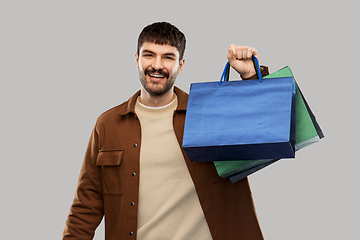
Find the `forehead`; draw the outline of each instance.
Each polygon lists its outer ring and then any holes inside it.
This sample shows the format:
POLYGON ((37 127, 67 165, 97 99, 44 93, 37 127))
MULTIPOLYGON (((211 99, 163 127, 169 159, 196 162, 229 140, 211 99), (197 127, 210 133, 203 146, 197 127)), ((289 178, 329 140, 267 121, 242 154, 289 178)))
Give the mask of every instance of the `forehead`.
POLYGON ((141 47, 140 49, 140 53, 144 52, 145 51, 149 51, 155 53, 159 55, 168 54, 175 54, 178 58, 179 56, 179 52, 177 48, 168 44, 161 45, 150 42, 144 42, 141 47))

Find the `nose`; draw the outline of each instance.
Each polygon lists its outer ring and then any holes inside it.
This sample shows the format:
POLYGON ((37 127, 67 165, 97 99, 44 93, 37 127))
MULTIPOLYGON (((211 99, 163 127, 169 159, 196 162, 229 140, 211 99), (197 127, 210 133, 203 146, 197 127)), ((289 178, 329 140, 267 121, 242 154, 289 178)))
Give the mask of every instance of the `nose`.
POLYGON ((159 56, 158 56, 155 58, 154 59, 152 66, 155 70, 163 69, 163 62, 161 57, 159 56))

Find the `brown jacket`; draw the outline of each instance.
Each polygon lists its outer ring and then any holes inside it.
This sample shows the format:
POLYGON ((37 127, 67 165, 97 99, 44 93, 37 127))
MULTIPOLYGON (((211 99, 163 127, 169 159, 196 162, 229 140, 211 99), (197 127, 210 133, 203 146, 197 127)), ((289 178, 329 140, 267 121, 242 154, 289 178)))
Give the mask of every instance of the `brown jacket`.
MULTIPOLYGON (((95 231, 102 219, 105 215, 105 240, 136 239, 137 227, 137 206, 139 190, 139 158, 141 143, 141 126, 134 111, 136 98, 140 95, 140 90, 127 101, 105 112, 98 118, 90 139, 81 170, 75 197, 68 216, 63 234, 63 239, 92 239, 95 231)), ((219 177, 212 162, 190 162, 183 150, 184 157, 193 181, 207 222, 214 240, 228 240, 237 239, 256 240, 263 239, 262 233, 257 218, 247 177, 233 184, 228 180, 224 180, 219 177)), ((188 96, 184 91, 174 88, 178 98, 178 106, 174 114, 173 123, 175 132, 180 146, 182 146, 182 140, 188 96)))

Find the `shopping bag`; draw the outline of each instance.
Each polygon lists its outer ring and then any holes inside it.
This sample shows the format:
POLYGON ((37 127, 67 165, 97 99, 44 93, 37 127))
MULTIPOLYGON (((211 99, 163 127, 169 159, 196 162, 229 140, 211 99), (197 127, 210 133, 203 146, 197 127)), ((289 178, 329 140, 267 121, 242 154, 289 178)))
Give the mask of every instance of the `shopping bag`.
MULTIPOLYGON (((183 148, 191 161, 218 161, 241 160, 295 158, 295 107, 295 85, 292 77, 283 77, 258 80, 234 81, 226 81, 221 84, 217 82, 210 82, 192 83, 190 87, 188 104, 183 139, 183 148)), ((229 67, 227 63, 226 71, 228 76, 229 67)))
MULTIPOLYGON (((295 152, 318 141, 325 136, 324 135, 315 117, 305 99, 299 87, 295 81, 296 91, 296 116, 295 127, 296 131, 295 146, 295 152)), ((231 182, 236 182, 249 175, 279 160, 277 158, 273 160, 264 160, 232 161, 215 161, 214 163, 218 173, 223 179, 230 178, 231 182)), ((285 67, 263 78, 282 77, 293 77, 290 67, 285 67)))
POLYGON ((245 160, 223 161, 214 161, 215 166, 219 176, 223 178, 224 179, 228 179, 228 178, 233 182, 235 182, 256 172, 274 163, 281 159, 273 159, 267 160, 261 159, 259 160, 245 160))

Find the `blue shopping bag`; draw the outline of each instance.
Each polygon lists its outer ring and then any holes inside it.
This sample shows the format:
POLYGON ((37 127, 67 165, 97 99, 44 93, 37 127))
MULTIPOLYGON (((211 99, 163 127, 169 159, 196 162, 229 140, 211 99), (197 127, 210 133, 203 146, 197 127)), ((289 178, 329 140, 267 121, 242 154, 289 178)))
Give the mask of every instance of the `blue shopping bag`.
MULTIPOLYGON (((190 160, 195 162, 208 161, 245 160, 295 158, 295 107, 295 85, 292 77, 286 78, 275 78, 258 80, 226 81, 221 84, 217 82, 204 82, 191 84, 184 131, 183 148, 190 160)), ((229 68, 227 63, 224 73, 228 74, 229 68)))
MULTIPOLYGON (((324 136, 324 135, 318 123, 298 85, 296 82, 291 70, 288 66, 281 69, 263 78, 286 77, 293 77, 296 89, 296 119, 295 124, 296 126, 295 151, 297 151, 312 144, 320 141, 324 136)), ((229 178, 232 183, 236 182, 278 161, 278 159, 273 160, 262 160, 218 161, 214 161, 214 164, 220 177, 225 179, 229 178)))

